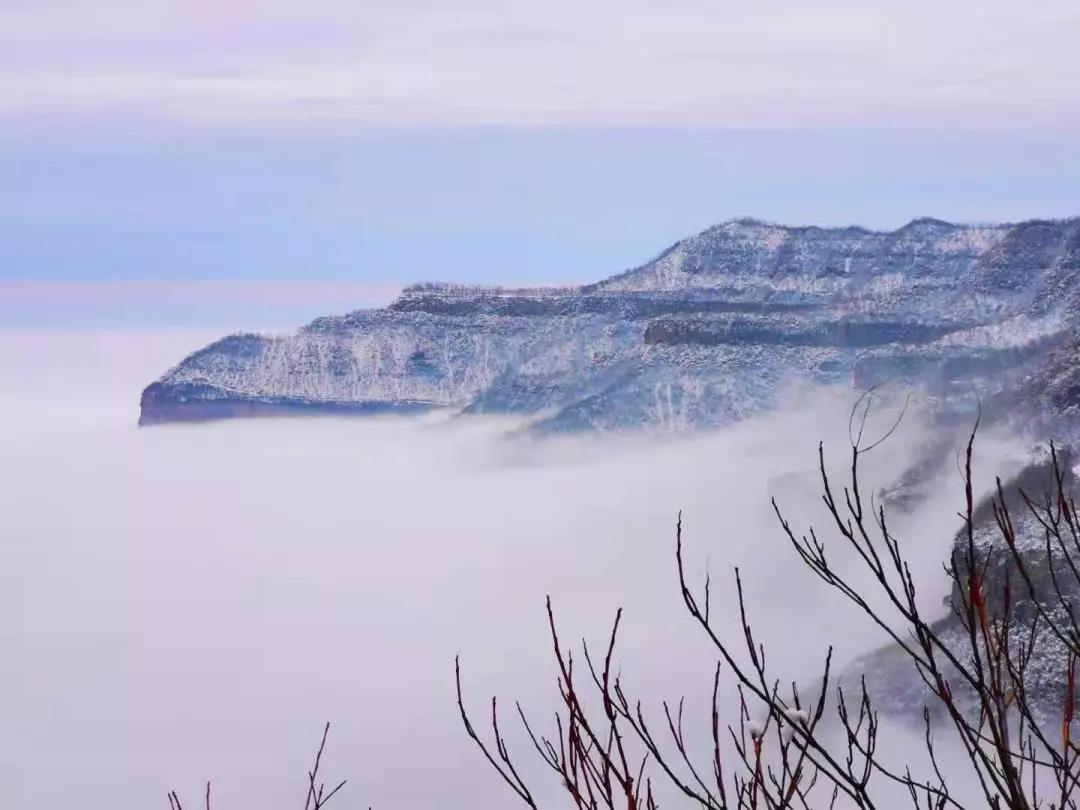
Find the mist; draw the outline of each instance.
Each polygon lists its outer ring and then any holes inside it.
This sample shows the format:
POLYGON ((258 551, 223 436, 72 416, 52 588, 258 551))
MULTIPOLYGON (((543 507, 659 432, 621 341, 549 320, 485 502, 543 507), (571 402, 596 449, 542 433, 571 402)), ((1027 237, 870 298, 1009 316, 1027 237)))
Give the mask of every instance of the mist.
MULTIPOLYGON (((707 698, 716 657, 681 605, 674 562, 674 524, 681 509, 691 573, 712 573, 714 610, 724 631, 737 638, 732 566, 741 566, 755 632, 769 648, 770 666, 785 681, 813 678, 830 643, 840 666, 886 639, 802 569, 780 530, 768 499, 775 494, 795 526, 825 525, 816 470, 818 441, 841 470, 847 460, 850 391, 803 392, 781 411, 716 432, 686 437, 647 435, 530 439, 512 419, 463 419, 442 414, 410 419, 276 419, 136 429, 139 388, 207 337, 200 333, 64 333, 8 332, 0 343, 0 639, 6 652, 0 689, 0 806, 144 808, 163 805, 170 788, 195 802, 210 779, 217 807, 299 807, 307 788, 305 775, 325 721, 334 723, 324 766, 329 779, 350 779, 336 803, 346 807, 513 806, 513 799, 464 735, 454 701, 453 659, 460 652, 467 699, 479 721, 493 693, 510 709, 517 698, 545 730, 558 702, 543 600, 550 593, 564 639, 603 645, 617 606, 625 609, 618 659, 626 685, 656 711, 662 698, 707 698)), ((939 603, 947 588, 940 566, 956 527, 960 482, 951 468, 916 515, 893 519, 928 604, 939 603)), ((915 412, 867 462, 867 483, 884 486, 902 472, 927 434, 915 412)), ((978 451, 987 471, 1007 472, 1020 455, 1007 440, 987 436, 978 451)), ((523 762, 532 754, 515 727, 508 735, 523 762)), ((724 678, 724 705, 733 706, 734 680, 724 678)), ((706 740, 707 717, 692 730, 706 740)))

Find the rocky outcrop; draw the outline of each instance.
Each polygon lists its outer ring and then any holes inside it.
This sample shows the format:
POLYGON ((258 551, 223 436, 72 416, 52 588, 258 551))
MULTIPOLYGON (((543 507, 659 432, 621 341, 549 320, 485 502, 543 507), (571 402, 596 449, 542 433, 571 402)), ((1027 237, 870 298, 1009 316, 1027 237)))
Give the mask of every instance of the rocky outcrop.
POLYGON ((194 353, 145 390, 141 423, 286 413, 365 413, 389 409, 448 408, 467 413, 513 413, 534 416, 536 430, 690 429, 719 425, 774 406, 785 383, 801 380, 862 386, 893 378, 924 388, 942 412, 970 407, 975 390, 990 402, 1046 380, 1054 383, 1038 401, 1047 409, 1060 410, 1075 402, 1067 346, 1077 346, 1075 314, 1080 298, 1080 219, 972 227, 922 218, 894 232, 786 227, 746 219, 724 223, 674 245, 641 267, 584 287, 519 289, 438 284, 414 284, 387 308, 321 318, 287 336, 234 335, 194 353))
MULTIPOLYGON (((1049 541, 1043 525, 1025 502, 1024 493, 1037 504, 1058 489, 1050 460, 1030 464, 1002 487, 999 503, 1004 502, 1015 534, 1015 547, 1028 576, 1024 579, 997 523, 990 497, 976 506, 973 514, 975 561, 980 574, 989 621, 999 621, 1008 612, 1015 660, 1019 660, 1019 647, 1029 640, 1033 622, 1038 625, 1024 686, 1039 720, 1059 723, 1067 690, 1068 650, 1039 616, 1039 607, 1068 636, 1072 623, 1065 606, 1080 620, 1080 583, 1056 538, 1049 541)), ((944 719, 944 707, 921 680, 910 657, 896 645, 889 645, 853 662, 842 677, 848 691, 858 688, 862 676, 879 711, 917 721, 926 705, 937 720, 944 719)), ((932 627, 946 645, 964 660, 970 660, 970 645, 958 610, 962 610, 963 597, 955 583, 932 627)), ((942 662, 953 693, 971 711, 978 711, 974 693, 946 662, 942 662)), ((962 583, 967 581, 967 531, 962 529, 954 538, 952 557, 956 562, 962 583)), ((1076 485, 1068 452, 1059 456, 1064 492, 1071 493, 1076 485)), ((1074 564, 1080 563, 1080 550, 1066 531, 1065 542, 1074 564)))

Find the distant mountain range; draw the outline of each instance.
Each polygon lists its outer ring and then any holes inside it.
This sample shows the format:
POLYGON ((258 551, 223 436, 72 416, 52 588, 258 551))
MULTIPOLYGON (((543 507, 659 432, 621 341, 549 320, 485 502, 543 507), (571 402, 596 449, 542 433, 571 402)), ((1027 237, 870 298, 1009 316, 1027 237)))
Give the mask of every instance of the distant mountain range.
POLYGON ((430 283, 411 285, 387 308, 323 317, 286 336, 230 335, 189 356, 142 392, 140 424, 288 413, 364 413, 448 408, 464 413, 530 414, 538 432, 643 428, 679 431, 721 425, 774 406, 789 381, 865 386, 893 378, 923 391, 940 414, 966 412, 977 394, 985 407, 1004 415, 1023 409, 1028 428, 1071 429, 1080 402, 1078 307, 1080 303, 1080 219, 973 226, 920 218, 891 233, 849 228, 788 227, 747 219, 728 221, 677 243, 646 264, 611 278, 582 287, 517 289, 430 283))

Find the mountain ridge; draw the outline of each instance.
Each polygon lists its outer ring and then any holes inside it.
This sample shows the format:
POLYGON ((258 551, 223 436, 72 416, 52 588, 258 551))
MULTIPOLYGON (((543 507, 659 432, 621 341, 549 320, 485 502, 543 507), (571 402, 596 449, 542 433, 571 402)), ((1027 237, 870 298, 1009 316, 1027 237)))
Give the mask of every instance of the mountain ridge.
POLYGON ((671 245, 643 264, 590 284, 558 287, 512 287, 424 282, 408 285, 389 306, 317 318, 288 336, 231 335, 189 356, 143 391, 140 424, 281 413, 358 412, 451 408, 464 413, 508 412, 538 416, 538 430, 691 429, 723 424, 772 407, 784 379, 860 386, 893 376, 959 407, 957 388, 974 382, 988 397, 1029 386, 1035 355, 1073 340, 1080 292, 1080 217, 987 225, 962 225, 922 216, 893 231, 782 225, 751 218, 730 219, 671 245))

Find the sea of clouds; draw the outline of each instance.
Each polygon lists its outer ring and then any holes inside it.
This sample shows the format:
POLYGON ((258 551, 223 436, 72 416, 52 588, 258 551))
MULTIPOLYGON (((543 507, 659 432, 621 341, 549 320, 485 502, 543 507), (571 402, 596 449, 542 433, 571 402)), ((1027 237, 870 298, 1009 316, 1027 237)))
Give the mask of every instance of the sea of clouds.
MULTIPOLYGON (((691 575, 713 574, 713 609, 724 637, 739 640, 731 568, 741 565, 754 628, 780 681, 812 683, 829 643, 841 665, 885 639, 802 569, 778 527, 768 499, 775 494, 796 526, 826 525, 815 464, 820 439, 840 474, 848 459, 849 392, 818 392, 779 412, 696 437, 629 436, 529 439, 514 420, 429 417, 410 419, 273 419, 137 429, 139 388, 209 337, 195 332, 6 332, 0 342, 0 646, 0 807, 166 807, 165 791, 175 788, 194 806, 211 779, 215 808, 300 808, 306 791, 306 771, 325 721, 334 722, 325 762, 328 779, 350 779, 337 802, 344 807, 510 807, 515 802, 462 732, 454 700, 453 659, 461 653, 467 698, 481 727, 491 693, 504 699, 510 740, 538 784, 554 788, 512 720, 514 698, 548 731, 557 700, 543 598, 551 594, 565 642, 603 646, 616 606, 625 609, 618 662, 628 689, 655 713, 661 699, 690 695, 688 733, 708 742, 707 699, 716 655, 680 603, 673 553, 675 517, 682 509, 691 575)), ((940 565, 957 524, 959 478, 951 466, 919 514, 894 520, 931 610, 947 593, 940 565)), ((890 441, 867 459, 867 486, 888 484, 912 461, 926 434, 914 412, 890 441)), ((1009 467, 1018 454, 1007 442, 987 437, 979 451, 988 468, 1009 467)), ((721 699, 734 722, 735 681, 726 675, 721 699)))

